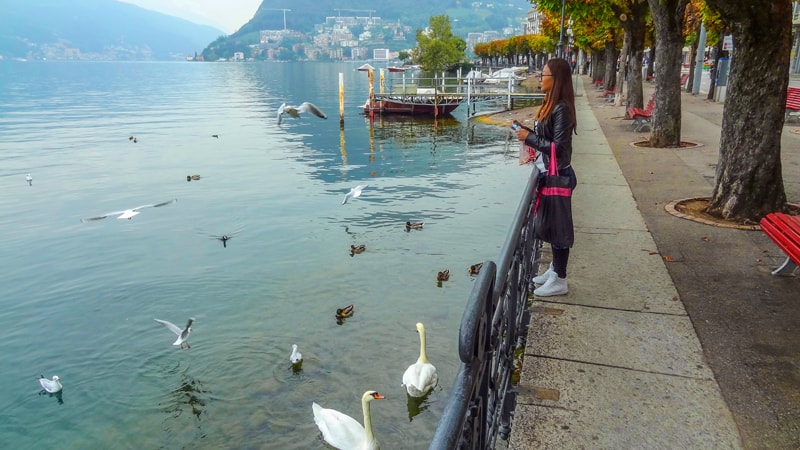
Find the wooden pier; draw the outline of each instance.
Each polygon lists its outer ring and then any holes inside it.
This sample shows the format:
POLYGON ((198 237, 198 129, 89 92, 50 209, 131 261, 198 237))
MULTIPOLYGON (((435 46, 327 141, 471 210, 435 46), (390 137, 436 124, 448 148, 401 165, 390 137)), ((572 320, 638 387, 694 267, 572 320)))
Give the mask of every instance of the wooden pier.
POLYGON ((542 102, 545 94, 539 92, 517 92, 519 82, 509 78, 506 84, 487 84, 458 76, 454 78, 446 77, 423 78, 415 76, 407 77, 406 69, 398 68, 388 68, 389 73, 396 76, 386 78, 382 69, 380 73, 378 90, 374 89, 373 67, 366 65, 358 69, 368 72, 369 86, 369 96, 364 105, 365 113, 370 115, 398 113, 403 114, 430 115, 448 114, 465 102, 473 115, 477 104, 497 103, 507 110, 514 109, 515 103, 524 102, 528 104, 542 102))

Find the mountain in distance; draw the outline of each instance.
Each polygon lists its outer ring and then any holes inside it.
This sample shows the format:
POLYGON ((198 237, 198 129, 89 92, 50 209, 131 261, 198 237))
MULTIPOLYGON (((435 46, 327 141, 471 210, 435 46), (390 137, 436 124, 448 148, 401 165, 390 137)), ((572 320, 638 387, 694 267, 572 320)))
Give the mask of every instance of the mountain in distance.
MULTIPOLYGON (((283 30, 285 16, 285 28, 303 33, 312 33, 316 25, 324 23, 326 17, 337 16, 380 17, 383 24, 391 22, 409 26, 413 30, 427 28, 430 17, 445 14, 449 17, 453 33, 465 39, 470 32, 501 31, 507 27, 520 28, 532 3, 528 0, 505 0, 501 3, 458 0, 440 0, 433 2, 421 2, 417 0, 388 0, 377 2, 371 0, 263 0, 253 18, 231 35, 219 38, 204 50, 204 54, 213 53, 220 57, 230 57, 233 50, 247 53, 247 46, 258 43, 260 30, 283 30)), ((394 43, 410 49, 417 43, 413 32, 404 43, 394 43)))
POLYGON ((221 30, 141 8, 131 4, 110 0, 5 0, 0 17, 0 55, 4 58, 106 60, 177 60, 201 51, 209 42, 224 34, 221 30))

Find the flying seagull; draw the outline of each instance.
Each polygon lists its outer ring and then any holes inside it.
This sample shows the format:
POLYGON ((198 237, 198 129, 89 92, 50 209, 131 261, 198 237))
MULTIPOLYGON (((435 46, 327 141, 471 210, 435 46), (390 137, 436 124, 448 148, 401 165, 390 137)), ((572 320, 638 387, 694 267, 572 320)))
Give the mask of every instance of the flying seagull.
POLYGON ((160 207, 168 205, 177 201, 177 199, 173 199, 162 203, 144 205, 129 209, 120 211, 116 211, 107 213, 100 216, 92 217, 80 220, 83 222, 99 220, 104 219, 110 216, 118 215, 117 219, 127 219, 129 220, 140 213, 140 210, 145 208, 152 207, 160 207))
POLYGON ((357 198, 361 196, 362 190, 369 186, 367 185, 359 185, 351 189, 345 196, 342 205, 346 204, 350 199, 357 198))
POLYGON ((279 107, 277 112, 278 124, 281 124, 283 113, 288 114, 292 117, 299 118, 300 113, 310 113, 323 119, 327 119, 327 115, 323 112, 315 105, 309 102, 304 102, 298 106, 289 106, 284 103, 279 107))
POLYGON ((178 336, 177 340, 171 345, 179 345, 182 349, 185 342, 188 348, 191 348, 188 341, 188 338, 191 331, 191 326, 195 318, 189 318, 186 325, 184 329, 182 329, 170 322, 157 319, 153 319, 157 322, 160 323, 166 327, 178 336))

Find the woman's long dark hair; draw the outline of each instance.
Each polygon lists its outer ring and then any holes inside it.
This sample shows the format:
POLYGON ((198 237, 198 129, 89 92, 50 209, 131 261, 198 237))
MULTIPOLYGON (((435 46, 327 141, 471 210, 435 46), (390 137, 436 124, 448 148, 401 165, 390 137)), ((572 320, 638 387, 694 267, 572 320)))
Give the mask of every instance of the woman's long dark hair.
POLYGON ((577 134, 577 124, 575 104, 575 95, 571 77, 572 71, 570 64, 565 59, 559 58, 554 58, 547 61, 546 65, 550 70, 553 80, 553 87, 545 96, 544 102, 538 111, 535 118, 540 121, 544 120, 549 116, 556 105, 563 102, 568 106, 572 117, 572 131, 577 134))

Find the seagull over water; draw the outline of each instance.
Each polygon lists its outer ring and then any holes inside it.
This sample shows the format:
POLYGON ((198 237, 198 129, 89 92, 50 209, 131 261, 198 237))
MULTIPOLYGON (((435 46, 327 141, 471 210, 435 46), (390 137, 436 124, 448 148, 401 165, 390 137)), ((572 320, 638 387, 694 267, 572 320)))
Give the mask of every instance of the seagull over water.
POLYGON ((287 114, 295 118, 299 118, 300 113, 310 113, 323 119, 327 119, 327 115, 323 112, 315 105, 309 102, 304 102, 297 106, 289 106, 284 103, 279 107, 277 112, 278 124, 281 124, 283 114, 287 114))
POLYGON ((350 189, 350 191, 346 194, 342 203, 342 205, 346 204, 349 200, 360 197, 363 189, 364 189, 369 186, 367 185, 359 185, 350 189))
POLYGON ((26 176, 26 181, 28 182, 29 186, 32 186, 32 181, 33 179, 30 173, 29 172, 26 176))
POLYGON ((177 199, 173 199, 162 203, 144 205, 129 209, 118 211, 111 212, 98 216, 88 218, 80 220, 83 222, 92 221, 104 219, 110 216, 117 216, 116 219, 126 219, 130 220, 135 216, 139 214, 141 209, 152 207, 160 207, 168 205, 172 203, 177 202, 177 199))
POLYGON ((189 318, 186 325, 184 329, 179 328, 179 327, 172 323, 164 320, 154 319, 157 322, 163 325, 178 336, 177 340, 171 345, 176 346, 180 345, 181 350, 186 342, 187 348, 191 348, 188 341, 188 338, 191 331, 191 326, 195 318, 189 318))

